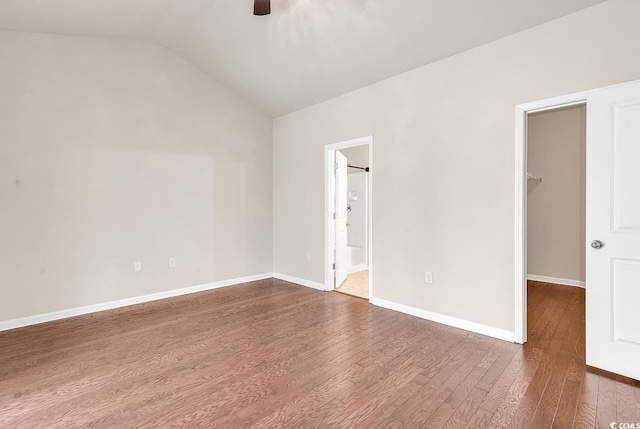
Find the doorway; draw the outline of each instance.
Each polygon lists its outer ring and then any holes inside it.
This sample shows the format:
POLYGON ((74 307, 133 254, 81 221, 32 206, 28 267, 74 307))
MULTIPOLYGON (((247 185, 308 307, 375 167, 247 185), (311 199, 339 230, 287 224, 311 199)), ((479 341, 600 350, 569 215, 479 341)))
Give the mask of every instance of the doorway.
MULTIPOLYGON (((528 307, 527 311, 528 341, 531 347, 544 348, 546 338, 553 338, 559 343, 564 331, 584 332, 585 280, 585 256, 586 140, 586 104, 578 105, 529 114, 527 118, 527 148, 526 239, 527 293, 528 307)), ((584 351, 584 339, 575 334, 575 341, 579 342, 576 350, 584 351)))
POLYGON ((527 246, 527 279, 530 285, 535 282, 585 288, 586 168, 586 104, 562 108, 529 114, 527 128, 527 214, 526 218, 527 246))
POLYGON ((325 146, 326 173, 325 178, 325 252, 326 256, 325 287, 327 291, 335 291, 371 301, 373 296, 372 267, 372 157, 372 136, 325 146))
POLYGON ((586 323, 583 332, 586 340, 585 353, 582 360, 587 365, 613 373, 640 380, 640 371, 637 363, 640 359, 640 332, 635 314, 640 295, 637 285, 640 281, 640 201, 637 197, 637 190, 640 185, 640 145, 640 80, 522 105, 516 106, 516 134, 515 281, 515 341, 522 344, 527 343, 527 202, 528 183, 527 172, 527 142, 529 119, 531 114, 586 104, 586 166, 585 279, 586 323))
POLYGON ((540 172, 529 171, 528 158, 528 139, 530 115, 553 112, 563 109, 568 109, 586 105, 587 93, 578 93, 570 95, 517 106, 516 111, 516 205, 515 212, 516 216, 515 223, 516 230, 515 239, 516 264, 515 269, 515 342, 522 344, 527 342, 528 319, 527 302, 529 274, 534 276, 538 273, 528 272, 528 247, 527 232, 528 196, 539 191, 540 186, 548 187, 549 178, 545 184, 544 176, 540 172))

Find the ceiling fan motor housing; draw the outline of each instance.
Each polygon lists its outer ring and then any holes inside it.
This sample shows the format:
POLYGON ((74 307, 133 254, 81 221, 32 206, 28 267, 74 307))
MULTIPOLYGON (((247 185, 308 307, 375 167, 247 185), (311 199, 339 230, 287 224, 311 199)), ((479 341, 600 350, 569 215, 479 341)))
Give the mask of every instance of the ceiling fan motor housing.
POLYGON ((254 0, 254 15, 262 16, 264 15, 268 15, 271 13, 270 6, 270 0, 254 0))

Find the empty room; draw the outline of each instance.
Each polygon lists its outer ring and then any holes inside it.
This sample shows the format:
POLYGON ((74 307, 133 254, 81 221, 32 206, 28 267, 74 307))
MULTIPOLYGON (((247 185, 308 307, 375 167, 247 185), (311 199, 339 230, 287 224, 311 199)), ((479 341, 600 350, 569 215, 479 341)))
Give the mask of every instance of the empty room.
POLYGON ((640 1, 636 0, 459 0, 0 0, 0 429, 9 428, 525 428, 640 428, 640 1))

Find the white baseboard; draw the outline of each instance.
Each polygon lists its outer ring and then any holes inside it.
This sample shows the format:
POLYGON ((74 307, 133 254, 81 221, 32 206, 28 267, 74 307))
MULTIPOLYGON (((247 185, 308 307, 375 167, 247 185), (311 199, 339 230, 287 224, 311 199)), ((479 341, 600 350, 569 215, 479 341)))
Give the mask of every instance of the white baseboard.
POLYGON ((300 285, 304 286, 318 290, 325 291, 325 286, 324 284, 302 279, 287 275, 278 273, 273 273, 272 277, 281 280, 300 285))
POLYGON ((385 300, 377 298, 373 298, 371 302, 375 305, 407 314, 446 325, 465 330, 495 338, 513 343, 515 340, 515 336, 514 332, 509 331, 496 328, 433 312, 385 300))
POLYGON ((537 281, 542 282, 570 286, 585 288, 585 282, 582 281, 566 279, 543 276, 528 274, 527 276, 527 280, 537 281))
POLYGON ((350 274, 356 273, 357 272, 366 271, 370 268, 365 264, 358 264, 347 268, 347 273, 350 274))
POLYGON ((273 277, 271 272, 263 274, 256 275, 222 281, 196 286, 162 292, 103 303, 85 306, 38 315, 31 316, 5 321, 0 321, 0 331, 3 331, 77 316, 108 310, 184 295, 255 281, 267 279, 273 277))

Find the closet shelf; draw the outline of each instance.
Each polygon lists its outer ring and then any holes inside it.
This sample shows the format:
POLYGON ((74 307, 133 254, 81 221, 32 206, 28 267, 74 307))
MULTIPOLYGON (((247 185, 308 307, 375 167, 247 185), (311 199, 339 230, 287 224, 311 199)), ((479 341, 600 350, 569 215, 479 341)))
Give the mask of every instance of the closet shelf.
POLYGON ((527 172, 527 193, 529 194, 533 192, 543 181, 543 179, 532 174, 527 172))

